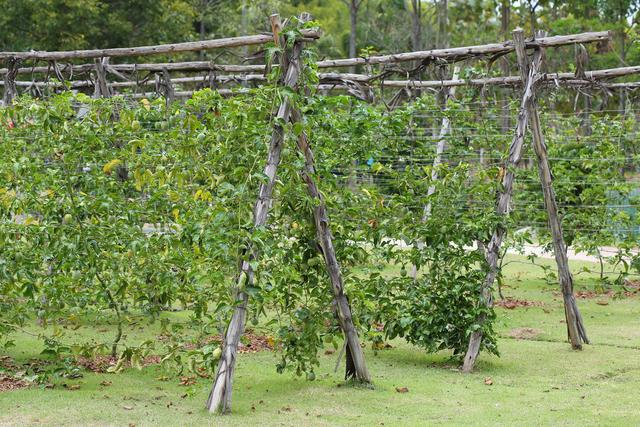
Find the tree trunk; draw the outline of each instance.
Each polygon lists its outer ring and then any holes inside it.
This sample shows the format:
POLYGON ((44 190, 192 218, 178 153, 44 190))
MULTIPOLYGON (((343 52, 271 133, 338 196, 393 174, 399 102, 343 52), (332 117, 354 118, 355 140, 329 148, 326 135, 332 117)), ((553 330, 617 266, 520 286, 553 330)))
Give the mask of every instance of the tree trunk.
POLYGON ((419 0, 412 0, 411 5, 412 31, 412 48, 414 51, 418 51, 422 50, 422 2, 419 0))
MULTIPOLYGON (((318 241, 324 258, 331 283, 339 321, 347 342, 345 379, 353 379, 359 382, 370 383, 370 376, 365 361, 364 354, 361 347, 356 329, 353 323, 350 306, 344 291, 343 281, 340 268, 333 245, 333 239, 329 224, 329 219, 325 202, 313 178, 315 174, 314 157, 306 134, 302 132, 298 137, 298 147, 305 157, 305 164, 301 174, 307 186, 307 190, 310 196, 317 201, 314 208, 314 217, 318 241)), ((301 113, 294 109, 291 116, 293 123, 302 121, 301 113)))
MULTIPOLYGON (((253 285, 254 273, 250 263, 258 258, 258 253, 251 243, 247 242, 247 250, 239 263, 240 269, 233 292, 237 303, 225 336, 221 358, 218 365, 216 377, 206 405, 207 409, 211 412, 228 413, 231 409, 232 385, 238 345, 245 328, 246 312, 248 301, 248 295, 245 291, 245 287, 253 285)), ((255 229, 263 226, 266 222, 276 180, 276 175, 285 139, 285 133, 282 123, 289 122, 291 110, 290 101, 286 97, 280 105, 274 127, 268 153, 264 174, 268 180, 260 185, 259 195, 254 206, 253 216, 255 229)), ((302 42, 296 41, 291 49, 286 50, 282 59, 285 86, 295 89, 301 72, 301 63, 300 56, 302 48, 302 42)), ((277 17, 272 17, 273 21, 280 21, 277 17)))
MULTIPOLYGON (((512 197, 515 176, 514 171, 522 156, 526 128, 529 118, 529 106, 534 98, 534 87, 537 82, 536 77, 541 61, 540 50, 536 54, 524 88, 514 136, 510 148, 508 157, 503 167, 502 189, 498 195, 496 209, 496 213, 502 216, 507 215, 512 197)), ((493 301, 492 288, 498 272, 498 266, 501 246, 507 230, 500 224, 494 232, 485 250, 485 256, 488 266, 488 271, 484 285, 481 290, 481 299, 484 306, 488 309, 493 308, 493 301)), ((481 314, 475 321, 480 327, 471 334, 467 351, 464 359, 463 372, 472 372, 482 343, 483 335, 481 327, 487 319, 487 314, 481 314)), ((516 29, 513 33, 515 48, 524 50, 524 37, 522 29, 516 29)))
POLYGON ((438 4, 438 41, 437 48, 444 48, 448 47, 448 0, 441 0, 438 4))
MULTIPOLYGON (((355 58, 357 54, 357 21, 358 9, 360 4, 360 0, 350 0, 349 6, 350 24, 349 49, 349 58, 355 58)), ((356 72, 356 66, 351 67, 351 72, 354 73, 356 72)))
MULTIPOLYGON (((199 26, 199 36, 200 41, 204 41, 205 39, 205 29, 206 31, 204 20, 204 12, 201 12, 199 26)), ((200 52, 199 50, 199 56, 200 60, 204 60, 205 55, 205 51, 201 50, 200 52)))
MULTIPOLYGON (((510 23, 510 0, 502 0, 501 7, 501 36, 502 40, 506 41, 508 36, 508 31, 510 23)), ((501 118, 501 128, 503 133, 507 133, 511 126, 509 104, 509 97, 503 92, 500 99, 502 117, 501 118)), ((509 63, 506 56, 505 56, 500 59, 501 72, 503 76, 509 76, 509 63)))

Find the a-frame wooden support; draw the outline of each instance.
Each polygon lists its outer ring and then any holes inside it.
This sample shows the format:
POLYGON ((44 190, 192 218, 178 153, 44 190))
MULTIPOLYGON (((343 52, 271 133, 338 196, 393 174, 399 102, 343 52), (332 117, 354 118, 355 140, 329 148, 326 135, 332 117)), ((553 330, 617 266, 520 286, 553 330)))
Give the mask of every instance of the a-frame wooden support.
MULTIPOLYGON (((574 299, 572 278, 569 270, 565 244, 552 185, 552 177, 536 104, 535 90, 542 77, 540 72, 542 52, 539 48, 534 51, 533 60, 529 60, 526 54, 523 29, 515 29, 512 34, 524 88, 515 133, 504 168, 504 175, 502 181, 502 188, 498 195, 496 210, 497 215, 507 215, 512 197, 516 165, 521 160, 527 124, 531 127, 533 143, 537 157, 544 198, 554 243, 554 249, 565 305, 565 310, 570 341, 574 349, 580 349, 583 342, 588 342, 580 314, 574 299)), ((489 310, 493 305, 492 287, 497 274, 500 249, 507 230, 502 226, 497 226, 487 247, 485 254, 489 270, 481 294, 482 302, 489 310)), ((472 372, 482 343, 482 328, 471 333, 468 349, 463 362, 463 372, 472 372)), ((486 320, 486 312, 476 320, 480 327, 486 320)))
MULTIPOLYGON (((532 135, 533 146, 538 162, 538 166, 545 207, 548 217, 548 221, 553 240, 554 254, 558 270, 558 276, 563 297, 568 337, 573 349, 580 350, 583 343, 589 343, 585 328, 573 292, 573 280, 568 263, 566 244, 564 238, 553 185, 553 176, 551 170, 537 106, 537 101, 535 97, 529 106, 529 125, 532 135)), ((515 45, 518 58, 518 63, 523 81, 527 78, 530 63, 525 50, 523 40, 517 40, 515 45)), ((544 33, 539 36, 544 38, 544 33)))
MULTIPOLYGON (((363 382, 369 382, 370 379, 356 330, 352 320, 350 308, 343 290, 342 277, 333 246, 326 206, 313 179, 315 171, 312 151, 304 134, 298 140, 298 146, 305 157, 305 166, 302 172, 309 194, 320 201, 314 209, 314 214, 318 237, 331 281, 341 326, 345 335, 349 352, 347 360, 347 375, 363 382)), ((221 358, 218 364, 217 373, 206 406, 210 412, 227 413, 231 408, 232 384, 239 341, 245 329, 246 313, 249 298, 244 286, 253 285, 254 273, 250 263, 260 256, 256 249, 249 243, 246 252, 239 263, 239 271, 233 291, 237 303, 225 335, 221 358)), ((260 185, 259 195, 254 207, 254 229, 266 224, 285 139, 285 131, 283 124, 292 121, 297 122, 302 120, 300 112, 294 108, 288 98, 284 98, 279 108, 273 131, 264 172, 268 180, 260 185)), ((303 45, 301 40, 295 41, 291 47, 280 41, 281 23, 278 15, 272 15, 271 20, 275 42, 284 48, 281 60, 285 86, 296 90, 302 70, 301 54, 303 45)), ((301 21, 309 20, 308 15, 301 17, 301 21)))

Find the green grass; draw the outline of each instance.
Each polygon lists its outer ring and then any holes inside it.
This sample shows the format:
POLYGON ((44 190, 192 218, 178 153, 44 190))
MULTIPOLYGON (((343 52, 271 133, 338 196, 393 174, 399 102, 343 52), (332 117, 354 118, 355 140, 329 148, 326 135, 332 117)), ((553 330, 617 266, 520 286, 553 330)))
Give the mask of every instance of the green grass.
MULTIPOLYGON (((233 415, 216 418, 205 411, 203 406, 210 386, 209 380, 199 380, 195 386, 181 386, 177 377, 161 382, 162 371, 156 366, 140 371, 130 369, 119 375, 86 373, 79 380, 61 380, 53 390, 34 388, 0 393, 0 425, 137 425, 218 425, 222 426, 271 425, 299 426, 318 425, 496 425, 640 425, 638 386, 640 381, 640 297, 617 299, 605 297, 579 301, 589 336, 593 343, 580 352, 572 351, 567 343, 561 297, 554 295, 558 287, 545 284, 540 270, 525 264, 513 263, 506 267, 506 296, 544 302, 544 306, 510 310, 498 309, 498 323, 500 358, 481 355, 475 374, 465 375, 450 364, 447 354, 429 355, 400 341, 392 342, 394 348, 378 352, 367 351, 366 356, 375 385, 374 389, 357 388, 345 385, 333 370, 336 355, 322 355, 316 381, 310 382, 275 372, 276 355, 267 352, 240 356, 234 387, 233 415), (534 328, 541 334, 534 340, 518 340, 508 337, 511 330, 522 327, 534 328), (79 390, 68 390, 60 386, 62 382, 80 384, 79 390), (409 393, 397 393, 395 387, 408 387, 409 393), (491 377, 493 385, 485 385, 485 377, 491 377), (99 385, 104 380, 112 381, 112 386, 99 385), (599 305, 595 301, 607 301, 608 305, 599 305)), ((41 348, 36 338, 18 334, 10 354, 19 361, 38 355, 41 348)), ((133 341, 156 336, 155 327, 136 330, 126 338, 133 341)), ((578 275, 576 281, 577 290, 592 289, 597 285, 593 277, 578 275)), ((80 328, 76 333, 86 335, 88 328, 80 328)), ((585 263, 572 263, 575 271, 585 263)))

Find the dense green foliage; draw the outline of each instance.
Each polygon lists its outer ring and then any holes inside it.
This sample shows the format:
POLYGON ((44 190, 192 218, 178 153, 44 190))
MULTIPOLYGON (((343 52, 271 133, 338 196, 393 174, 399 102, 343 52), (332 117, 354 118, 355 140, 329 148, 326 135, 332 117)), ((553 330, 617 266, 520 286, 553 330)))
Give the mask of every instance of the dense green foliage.
MULTIPOLYGON (((223 330, 233 305, 230 290, 242 245, 251 241, 263 256, 255 264, 257 282, 247 291, 252 298, 250 321, 257 325, 262 320, 275 334, 282 357, 277 370, 291 369, 312 379, 319 349, 328 341, 338 347, 341 335, 334 316, 330 287, 317 246, 312 214, 314 202, 306 193, 300 173, 304 161, 291 139, 305 131, 315 151, 318 181, 329 208, 337 252, 357 326, 376 348, 384 340, 400 336, 430 352, 448 349, 461 356, 480 312, 494 319, 480 301, 479 290, 487 275, 483 252, 473 249, 477 242, 486 243, 500 220, 512 231, 512 240, 548 239, 535 167, 519 168, 514 212, 506 218, 496 218, 493 209, 502 171, 500 165, 511 138, 500 131, 499 112, 476 102, 476 91, 466 91, 442 111, 437 96, 425 95, 415 102, 391 111, 343 97, 298 97, 284 90, 265 88, 227 99, 205 89, 181 106, 160 100, 135 103, 119 98, 96 100, 68 93, 42 101, 24 97, 3 112, 0 206, 0 305, 0 332, 4 345, 11 345, 11 332, 36 317, 42 325, 54 325, 55 334, 42 335, 50 355, 108 353, 136 361, 150 352, 163 354, 166 364, 208 370, 214 369, 217 344, 201 346, 200 341, 223 330), (275 109, 284 95, 292 98, 306 115, 303 124, 287 127, 289 133, 268 226, 253 231, 251 211, 260 181, 275 109), (183 326, 163 324, 163 343, 147 341, 123 348, 119 343, 133 313, 144 314, 152 323, 162 310, 179 308, 192 313, 191 326, 199 338, 185 341, 183 326), (66 340, 63 327, 80 327, 78 319, 88 316, 114 320, 118 326, 116 336, 89 343, 73 343, 66 340), (433 161, 442 119, 446 115, 452 123, 437 181, 432 180, 433 161), (383 275, 382 268, 390 263, 400 267, 398 276, 383 275), (415 281, 408 272, 415 264, 419 271, 415 281)), ((600 114, 591 123, 591 135, 567 118, 546 131, 557 184, 556 189, 568 238, 576 247, 592 252, 604 245, 619 245, 621 251, 611 262, 623 265, 617 283, 640 268, 631 251, 637 241, 638 218, 620 207, 634 208, 632 187, 623 173, 638 161, 637 141, 629 135, 631 122, 600 114)), ((484 349, 497 354, 492 322, 484 322, 484 349)))

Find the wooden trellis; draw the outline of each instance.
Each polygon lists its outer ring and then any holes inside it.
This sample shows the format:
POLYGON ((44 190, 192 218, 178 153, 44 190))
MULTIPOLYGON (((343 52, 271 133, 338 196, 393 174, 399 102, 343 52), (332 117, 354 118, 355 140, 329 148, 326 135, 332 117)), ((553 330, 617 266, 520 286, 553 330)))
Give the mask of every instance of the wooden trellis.
MULTIPOLYGON (((637 89, 640 83, 609 83, 607 79, 640 74, 640 67, 626 67, 577 73, 542 73, 541 58, 545 48, 606 41, 610 38, 609 32, 596 32, 565 36, 538 37, 525 41, 522 29, 513 31, 513 40, 494 44, 373 56, 365 58, 330 59, 317 62, 317 67, 324 70, 358 66, 383 66, 380 74, 339 73, 334 71, 320 73, 319 91, 345 90, 357 96, 362 95, 361 89, 386 88, 415 89, 443 89, 461 86, 522 86, 519 112, 508 156, 503 163, 504 173, 496 203, 496 214, 508 215, 513 194, 514 168, 522 157, 527 126, 531 132, 549 224, 553 238, 554 250, 564 302, 568 335, 572 348, 579 349, 589 341, 573 293, 573 283, 568 264, 561 223, 553 189, 553 180, 536 101, 537 90, 546 85, 573 87, 588 86, 616 90, 637 89), (419 80, 425 68, 434 63, 453 63, 471 59, 495 59, 516 52, 520 75, 464 80, 455 76, 450 80, 419 80), (407 71, 396 66, 405 62, 415 67, 407 71), (404 80, 388 80, 389 76, 401 74, 404 80), (533 51, 531 59, 527 54, 528 49, 533 51)), ((265 84, 266 65, 232 65, 201 61, 149 64, 110 64, 108 58, 192 52, 210 49, 257 45, 273 42, 285 49, 277 66, 282 68, 281 84, 295 91, 302 91, 299 79, 304 67, 300 57, 304 43, 320 38, 318 30, 301 30, 302 38, 292 43, 284 42, 279 16, 273 15, 271 21, 273 32, 268 34, 156 46, 60 52, 0 52, 0 59, 7 60, 7 68, 0 70, 4 77, 4 104, 9 104, 21 88, 83 89, 93 87, 95 97, 111 96, 120 89, 150 86, 162 87, 166 98, 190 96, 192 91, 175 90, 175 85, 191 84, 220 85, 239 83, 265 84), (142 80, 131 80, 122 73, 157 73, 153 79, 150 74, 142 80), (173 72, 208 72, 203 76, 170 77, 173 72), (18 75, 46 75, 42 81, 17 80, 18 75), (61 61, 93 59, 93 64, 70 65, 61 61), (47 66, 24 67, 26 61, 47 61, 47 66), (93 78, 74 80, 72 76, 93 73, 93 78), (49 82, 49 76, 54 76, 59 82, 49 82), (108 81, 113 75, 123 81, 108 81)), ((330 279, 340 325, 344 333, 348 358, 347 375, 365 383, 371 380, 343 288, 342 275, 335 253, 326 205, 314 179, 315 167, 311 144, 306 133, 297 136, 297 146, 306 160, 301 173, 309 195, 317 201, 313 212, 317 235, 330 279)), ((243 289, 255 279, 251 263, 260 256, 257 249, 247 242, 245 252, 239 262, 233 293, 237 303, 225 336, 222 354, 207 405, 211 412, 226 412, 230 410, 233 375, 240 338, 244 331, 249 296, 243 289)), ((297 123, 303 120, 302 114, 287 97, 280 104, 272 133, 264 171, 267 181, 261 184, 253 212, 253 224, 256 229, 266 224, 285 138, 283 123, 297 123)), ((488 308, 493 305, 492 288, 497 274, 500 249, 507 230, 498 226, 484 251, 489 270, 481 293, 483 302, 488 308)), ((471 334, 463 368, 466 372, 473 370, 482 342, 482 333, 479 329, 471 334)), ((222 94, 229 95, 246 92, 247 88, 217 90, 222 94)), ((134 93, 131 98, 142 97, 146 94, 134 93)), ((482 316, 476 321, 481 324, 487 319, 482 316)), ((450 125, 442 122, 442 132, 450 125)), ((425 206, 425 216, 431 210, 425 206)))

